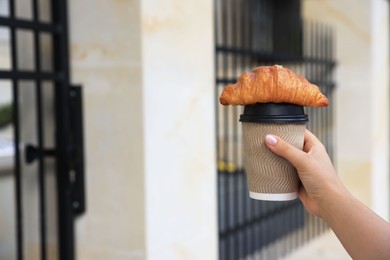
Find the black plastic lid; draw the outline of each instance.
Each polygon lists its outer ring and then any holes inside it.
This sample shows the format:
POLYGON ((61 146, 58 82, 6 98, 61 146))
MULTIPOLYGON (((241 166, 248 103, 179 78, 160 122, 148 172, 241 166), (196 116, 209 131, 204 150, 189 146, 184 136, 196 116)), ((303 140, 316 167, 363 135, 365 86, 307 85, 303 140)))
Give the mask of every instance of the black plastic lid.
POLYGON ((308 121, 308 117, 304 111, 304 107, 302 106, 286 103, 258 103, 253 105, 246 105, 244 108, 244 113, 240 117, 240 122, 249 122, 272 123, 305 123, 308 121))

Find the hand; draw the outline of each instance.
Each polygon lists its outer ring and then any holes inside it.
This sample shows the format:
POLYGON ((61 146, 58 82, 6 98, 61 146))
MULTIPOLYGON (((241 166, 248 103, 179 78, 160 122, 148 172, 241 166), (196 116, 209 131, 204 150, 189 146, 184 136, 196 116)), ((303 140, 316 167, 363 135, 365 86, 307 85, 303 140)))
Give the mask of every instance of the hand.
POLYGON ((323 218, 330 226, 344 247, 353 259, 390 259, 390 246, 388 238, 390 237, 390 224, 377 215, 354 197, 348 192, 337 177, 334 168, 324 147, 321 143, 313 134, 306 130, 304 137, 304 146, 302 151, 291 145, 279 138, 272 135, 267 135, 265 140, 267 145, 272 151, 290 161, 297 169, 298 174, 302 184, 299 190, 299 196, 306 209, 311 213, 323 218))
POLYGON ((301 183, 298 193, 299 197, 307 210, 311 213, 321 218, 323 209, 322 206, 324 201, 329 197, 330 193, 339 192, 347 192, 337 177, 333 166, 324 146, 310 131, 306 130, 304 136, 304 146, 302 151, 286 142, 278 137, 271 135, 267 135, 265 141, 270 150, 291 162, 297 170, 301 183))

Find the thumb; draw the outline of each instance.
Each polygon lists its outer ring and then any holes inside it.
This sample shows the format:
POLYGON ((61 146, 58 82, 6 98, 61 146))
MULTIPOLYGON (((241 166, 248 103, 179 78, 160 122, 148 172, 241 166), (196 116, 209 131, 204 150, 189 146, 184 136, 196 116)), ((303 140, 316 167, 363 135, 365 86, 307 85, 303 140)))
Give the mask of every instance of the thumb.
POLYGON ((269 149, 276 154, 286 159, 296 168, 301 168, 304 164, 307 159, 307 155, 306 153, 290 144, 276 136, 272 135, 267 135, 265 139, 265 142, 269 149))

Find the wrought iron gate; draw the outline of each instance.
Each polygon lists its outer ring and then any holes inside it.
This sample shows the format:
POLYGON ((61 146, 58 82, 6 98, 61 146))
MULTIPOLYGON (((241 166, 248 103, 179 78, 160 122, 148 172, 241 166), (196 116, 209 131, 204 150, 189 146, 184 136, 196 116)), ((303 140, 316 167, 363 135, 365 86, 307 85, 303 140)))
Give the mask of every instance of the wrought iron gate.
MULTIPOLYGON (((323 92, 332 100, 334 84, 333 79, 334 62, 333 57, 333 33, 330 27, 311 22, 302 23, 299 0, 215 0, 216 79, 216 101, 226 83, 234 83, 239 75, 260 65, 280 64, 292 69, 320 87, 323 92)), ((308 214, 299 200, 287 202, 271 202, 251 200, 248 196, 242 154, 241 130, 238 119, 243 109, 239 107, 223 107, 219 104, 216 109, 217 121, 218 192, 219 212, 219 259, 242 259, 261 255, 261 259, 277 259, 328 228, 321 220, 308 214)), ((308 128, 321 139, 332 157, 332 140, 332 105, 327 108, 317 109, 307 108, 306 112, 309 116, 308 128)))
POLYGON ((0 29, 8 33, 10 56, 10 64, 9 69, 0 68, 0 80, 10 82, 12 97, 14 151, 14 170, 13 168, 15 199, 15 258, 20 260, 33 258, 71 260, 75 258, 74 241, 74 218, 85 211, 84 186, 84 166, 83 149, 81 87, 71 86, 69 79, 69 66, 67 0, 35 0, 27 1, 1 0, 0 29), (30 223, 31 215, 24 210, 23 199, 29 196, 25 179, 34 176, 32 184, 38 190, 37 223, 30 223), (55 225, 56 241, 48 246, 48 211, 55 211, 56 219, 55 225), (26 244, 31 235, 26 229, 31 229, 31 225, 37 225, 38 236, 32 250, 26 244), (48 172, 53 181, 53 191, 48 194, 48 172), (46 207, 50 199, 54 203, 52 208, 46 207), (26 250, 37 252, 32 256, 27 254, 26 250))

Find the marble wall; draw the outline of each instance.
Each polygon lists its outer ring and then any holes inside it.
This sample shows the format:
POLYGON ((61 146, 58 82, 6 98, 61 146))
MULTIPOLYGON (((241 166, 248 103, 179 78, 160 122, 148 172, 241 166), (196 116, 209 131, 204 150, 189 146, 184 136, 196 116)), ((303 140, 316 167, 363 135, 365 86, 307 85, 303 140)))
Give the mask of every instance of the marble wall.
POLYGON ((215 259, 217 254, 216 180, 214 114, 213 36, 212 1, 198 1, 148 1, 122 0, 108 1, 98 0, 80 1, 72 0, 70 4, 70 16, 72 67, 72 82, 83 84, 84 93, 87 169, 87 213, 77 221, 77 253, 80 259, 215 259))
POLYGON ((86 185, 87 209, 86 214, 79 218, 76 224, 77 234, 77 251, 78 259, 144 259, 146 251, 145 219, 146 215, 145 208, 144 153, 143 105, 140 18, 140 4, 137 0, 123 1, 118 0, 112 1, 95 0, 83 1, 70 0, 69 5, 71 64, 72 82, 81 84, 84 92, 86 173, 86 185))
POLYGON ((163 0, 159 1, 147 0, 141 2, 142 24, 142 47, 144 106, 145 154, 147 246, 149 259, 216 259, 217 238, 215 140, 214 119, 215 108, 214 91, 214 58, 212 2, 207 0, 195 1, 188 0, 180 1, 163 0))

